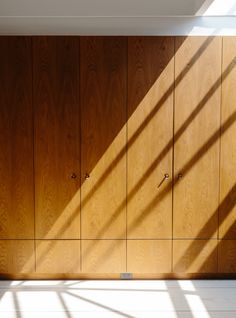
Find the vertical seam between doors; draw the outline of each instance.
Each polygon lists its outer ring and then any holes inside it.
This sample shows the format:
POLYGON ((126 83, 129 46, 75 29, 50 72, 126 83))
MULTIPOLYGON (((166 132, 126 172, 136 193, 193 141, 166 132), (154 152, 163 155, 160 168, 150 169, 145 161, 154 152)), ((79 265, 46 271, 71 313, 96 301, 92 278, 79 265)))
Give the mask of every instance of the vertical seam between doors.
POLYGON ((175 91, 176 87, 175 78, 175 66, 176 42, 176 37, 174 37, 174 41, 173 45, 174 45, 173 51, 174 55, 174 62, 173 60, 174 65, 173 84, 173 96, 172 111, 173 115, 172 138, 172 237, 171 256, 171 269, 172 273, 174 271, 173 260, 173 256, 174 248, 173 250, 174 240, 174 195, 175 175, 175 168, 174 163, 175 159, 174 155, 175 155, 174 149, 175 145, 175 91))
POLYGON ((219 121, 220 123, 219 142, 219 175, 218 194, 218 207, 217 230, 217 254, 217 272, 219 272, 219 236, 220 218, 220 209, 221 191, 221 144, 222 130, 221 126, 222 122, 222 80, 223 62, 223 35, 221 38, 221 77, 220 96, 220 117, 219 121))
POLYGON ((35 38, 31 37, 30 36, 31 54, 31 90, 32 98, 31 96, 32 102, 32 128, 33 152, 33 187, 34 215, 34 270, 36 273, 36 191, 35 186, 36 188, 35 178, 36 174, 35 167, 35 157, 36 159, 35 150, 35 112, 34 93, 34 70, 33 72, 34 66, 34 60, 33 39, 35 38))

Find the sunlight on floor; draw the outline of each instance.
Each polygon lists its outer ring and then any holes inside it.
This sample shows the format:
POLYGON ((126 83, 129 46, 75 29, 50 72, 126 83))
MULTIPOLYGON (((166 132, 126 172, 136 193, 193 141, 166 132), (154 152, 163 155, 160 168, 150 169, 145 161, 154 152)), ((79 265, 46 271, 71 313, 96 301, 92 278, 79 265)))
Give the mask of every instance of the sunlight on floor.
POLYGON ((98 281, 0 281, 0 318, 28 318, 32 317, 55 318, 100 317, 112 317, 147 318, 151 317, 170 318, 225 318, 236 317, 236 280, 181 280, 157 281, 153 280, 145 281, 98 281))

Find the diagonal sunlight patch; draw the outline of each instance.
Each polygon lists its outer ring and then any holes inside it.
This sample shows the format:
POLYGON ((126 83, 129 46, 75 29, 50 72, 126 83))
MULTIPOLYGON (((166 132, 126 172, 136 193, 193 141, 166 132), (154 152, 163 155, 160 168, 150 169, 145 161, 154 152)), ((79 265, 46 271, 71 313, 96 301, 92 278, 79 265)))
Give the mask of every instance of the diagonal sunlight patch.
POLYGON ((191 312, 194 318, 209 318, 211 317, 206 308, 200 296, 198 295, 187 295, 186 293, 185 297, 191 310, 191 312))
MULTIPOLYGON (((165 92, 160 98, 155 106, 152 110, 146 117, 139 126, 137 130, 133 133, 132 138, 129 138, 127 147, 130 148, 135 143, 136 143, 139 137, 145 128, 155 115, 163 106, 173 91, 175 86, 179 85, 184 77, 189 71, 210 44, 212 42, 213 38, 210 37, 205 40, 189 61, 188 64, 178 76, 175 82, 171 84, 165 92)), ((141 185, 145 183, 148 178, 152 173, 153 170, 166 155, 169 152, 173 145, 172 136, 169 141, 160 153, 160 154, 153 162, 150 166, 147 171, 145 171, 141 179, 137 182, 133 188, 128 194, 127 200, 130 202, 134 197, 139 189, 140 189, 141 185)), ((111 217, 110 217, 109 221, 105 223, 96 238, 100 237, 105 230, 107 226, 117 218, 119 214, 123 209, 126 205, 126 198, 119 207, 111 217)), ((205 100, 203 100, 201 105, 194 112, 190 119, 195 118, 195 117, 205 104, 205 100)), ((189 125, 184 124, 178 132, 178 139, 188 126, 189 125)), ((118 161, 125 155, 126 151, 124 148, 121 153, 119 153, 117 157, 118 161)), ((85 203, 90 199, 90 195, 82 201, 85 203)), ((101 180, 100 186, 105 181, 101 180)), ((117 159, 116 162, 117 165, 117 159)))
MULTIPOLYGON (((99 208, 102 212, 100 218, 95 218, 95 226, 98 230, 95 238, 102 237, 107 234, 113 223, 116 224, 116 233, 121 237, 125 237, 125 229, 120 226, 120 220, 125 218, 125 213, 126 199, 121 198, 124 194, 125 189, 117 189, 123 187, 115 187, 108 179, 112 180, 112 176, 124 175, 125 165, 126 144, 123 145, 126 127, 123 127, 107 151, 100 160, 97 165, 91 173, 91 177, 82 185, 85 194, 82 199, 82 205, 85 210, 87 204, 90 204, 90 211, 93 210, 96 215, 99 208), (109 209, 109 217, 105 214, 103 205, 97 207, 91 202, 90 198, 95 196, 101 190, 105 201, 110 201, 111 209, 109 209), (100 189, 106 182, 108 189, 117 196, 116 192, 121 191, 117 199, 107 200, 108 196, 106 191, 100 189), (100 177, 92 178, 96 174, 100 177), (117 223, 114 222, 118 219, 117 223)), ((149 122, 155 117, 162 107, 169 99, 174 87, 173 81, 168 87, 163 87, 163 83, 166 75, 165 70, 161 75, 162 81, 157 80, 139 105, 148 104, 148 100, 153 102, 152 107, 155 105, 153 110, 146 113, 143 118, 130 137, 128 145, 131 149, 141 134, 146 128, 148 133, 149 122), (159 98, 160 88, 165 92, 159 98)), ((58 237, 64 232, 67 226, 68 222, 73 222, 74 215, 78 212, 78 204, 80 196, 80 191, 78 191, 64 211, 69 211, 71 217, 65 222, 64 213, 62 213, 46 236, 54 235, 58 237)), ((205 50, 212 40, 211 38, 207 38, 199 49, 195 53, 185 69, 181 73, 175 81, 175 85, 179 85, 182 79, 191 68, 197 61, 199 57, 205 50)), ((142 188, 142 184, 148 179, 147 175, 145 179, 141 179, 134 187, 129 194, 129 200, 134 197, 136 191, 142 188)), ((159 160, 161 161, 172 148, 172 142, 168 146, 164 148, 165 152, 164 156, 159 160)), ((139 106, 136 114, 142 115, 142 111, 139 106)), ((88 234, 92 227, 88 223, 88 234)), ((46 255, 46 249, 41 256, 46 255)), ((171 62, 167 66, 167 70, 170 66, 171 62)), ((149 176, 152 174, 149 170, 149 176)), ((35 257, 32 255, 32 261, 35 257)), ((185 130, 187 126, 182 129, 185 130)))
MULTIPOLYGON (((169 140, 173 138, 173 88, 161 103, 159 104, 165 94, 173 84, 174 80, 174 58, 172 58, 133 113, 128 120, 128 144, 127 163, 130 168, 128 172, 127 187, 127 201, 128 205, 127 224, 129 229, 131 222, 139 213, 145 205, 145 201, 143 198, 148 197, 150 201, 156 197, 157 191, 161 191, 166 182, 169 183, 172 173, 172 149, 173 143, 169 144, 169 140), (153 158, 159 158, 158 163, 153 165, 153 158), (139 129, 143 126, 141 135, 137 136, 139 129), (165 180, 165 174, 169 174, 169 180, 165 180), (163 152, 168 143, 168 150, 163 152), (151 141, 148 148, 147 141, 151 141), (154 111, 157 107, 159 111, 154 111), (131 194, 136 194, 132 198, 131 194), (131 141, 135 139, 135 143, 131 141)), ((156 228, 164 230, 159 235, 159 237, 166 237, 171 236, 171 220, 169 219, 171 206, 171 191, 158 205, 155 213, 149 215, 142 220, 131 237, 128 231, 128 238, 139 237, 145 238, 148 232, 149 237, 156 237, 156 228), (151 228, 149 224, 154 224, 151 228)))
MULTIPOLYGON (((120 131, 96 164, 92 171, 88 171, 90 177, 83 182, 81 188, 81 226, 83 239, 92 238, 96 238, 103 224, 108 222, 109 218, 118 208, 126 196, 126 160, 125 155, 119 158, 120 160, 116 162, 117 157, 126 147, 126 124, 120 131), (100 183, 102 180, 102 187, 100 183), (107 175, 107 178, 103 178, 107 175)), ((113 222, 112 221, 98 238, 125 238, 125 227, 126 221, 125 206, 120 212, 118 217, 113 222)))
MULTIPOLYGON (((158 82, 158 78, 150 90, 144 98, 144 104, 152 97, 156 107, 150 112, 146 116, 139 125, 134 133, 130 139, 128 144, 130 148, 136 141, 138 137, 142 132, 155 115, 165 103, 168 99, 173 90, 174 86, 173 82, 167 87, 165 92, 161 97, 157 96, 157 92, 154 91, 158 82)), ((119 150, 121 152, 116 153, 116 157, 101 175, 99 180, 95 183, 92 190, 83 198, 82 203, 83 208, 87 204, 92 196, 94 196, 96 191, 98 191, 101 186, 107 179, 110 175, 115 167, 118 165, 120 160, 125 156, 126 152, 126 146, 119 150)), ((177 79, 177 84, 181 83, 181 78, 189 71, 191 66, 198 60, 199 54, 202 54, 206 48, 212 40, 208 38, 202 45, 202 46, 196 53, 193 57, 188 66, 180 75, 177 79)), ((112 145, 110 149, 111 153, 116 146, 114 141, 114 148, 112 145)), ((118 140, 117 144, 120 144, 120 138, 118 134, 118 140)), ((105 157, 103 160, 101 158, 101 163, 105 161, 105 157)), ((91 175, 93 177, 94 170, 91 175)), ((103 233, 99 233, 101 237, 103 233)), ((122 137, 123 132, 121 132, 122 137)), ((125 127, 121 128, 124 129, 125 127)), ((158 92, 159 95, 159 89, 158 92)), ((106 156, 106 154, 103 155, 106 156)))

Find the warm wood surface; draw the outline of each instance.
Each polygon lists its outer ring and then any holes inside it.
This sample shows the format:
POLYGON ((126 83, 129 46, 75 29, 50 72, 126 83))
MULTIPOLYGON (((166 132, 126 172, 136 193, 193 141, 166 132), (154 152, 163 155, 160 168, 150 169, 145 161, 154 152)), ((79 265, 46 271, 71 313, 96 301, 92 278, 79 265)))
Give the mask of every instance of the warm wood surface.
POLYGON ((172 244, 172 240, 127 240, 127 271, 133 273, 171 273, 171 262, 172 244))
POLYGON ((80 184, 80 133, 79 122, 78 81, 79 39, 75 37, 33 37, 33 57, 34 63, 33 67, 34 77, 33 85, 34 91, 35 121, 35 188, 36 238, 68 238, 73 239, 80 237, 80 196, 79 192, 80 184), (74 173, 78 176, 74 179, 70 177, 74 173))
POLYGON ((82 238, 125 238, 126 228, 126 213, 125 209, 126 191, 126 160, 125 156, 126 138, 126 92, 126 38, 122 37, 81 37, 80 65, 81 71, 80 75, 81 83, 81 130, 82 134, 81 157, 81 178, 82 187, 81 191, 82 209, 82 238), (90 178, 85 180, 86 173, 90 174, 90 178))
POLYGON ((236 197, 235 193, 236 131, 235 121, 236 41, 235 37, 188 37, 0 37, 0 276, 4 278, 102 278, 119 279, 122 272, 132 272, 134 278, 175 278, 232 277, 236 272, 236 220, 235 215, 236 197), (172 208, 172 166, 174 166, 174 188, 172 208), (183 173, 183 179, 177 180, 177 173, 183 173), (169 174, 170 178, 162 182, 165 173, 169 174), (80 196, 82 200, 82 213, 80 216, 80 196), (91 178, 84 179, 87 172, 91 178), (74 172, 77 178, 70 178, 74 172), (173 133, 175 146, 173 150, 173 133), (174 237, 172 241, 172 224, 174 237))
POLYGON ((219 272, 222 273, 236 273, 236 240, 221 240, 220 242, 219 240, 219 245, 218 249, 219 251, 218 260, 219 272))
POLYGON ((86 273, 121 273, 126 271, 126 240, 105 240, 82 240, 82 272, 86 273))
POLYGON ((213 239, 214 240, 188 240, 173 240, 173 272, 176 273, 217 273, 217 240, 213 239))
POLYGON ((34 273, 35 271, 34 243, 34 240, 0 240, 0 274, 9 273, 34 273))
POLYGON ((31 61, 31 39, 26 37, 0 37, 0 131, 0 238, 30 238, 34 239, 34 202, 33 179, 33 143, 32 102, 32 84, 31 61))
MULTIPOLYGON (((219 213, 219 223, 220 221, 219 234, 220 238, 236 239, 236 122, 234 121, 230 128, 222 135, 221 142, 221 157, 220 164, 221 162, 220 173, 220 201, 222 203, 219 213)), ((236 91, 235 87, 236 79, 236 37, 225 37, 223 40, 223 67, 222 71, 224 74, 233 62, 234 62, 232 69, 228 75, 222 77, 222 112, 221 121, 222 125, 230 116, 236 115, 236 91)))
POLYGON ((127 200, 128 204, 127 209, 128 238, 134 238, 139 239, 146 238, 150 239, 155 238, 171 238, 172 234, 172 193, 171 188, 167 195, 158 201, 156 197, 164 190, 167 185, 170 186, 172 175, 172 154, 173 120, 174 56, 174 37, 130 37, 128 43, 128 112, 129 116, 128 123, 128 168, 127 185, 128 191, 127 200), (162 183, 165 174, 169 174, 169 178, 162 183))
POLYGON ((217 210, 219 198, 219 140, 220 136, 219 132, 220 124, 221 70, 221 45, 222 41, 220 37, 216 37, 209 40, 205 37, 189 37, 187 38, 177 37, 176 42, 177 51, 175 55, 175 131, 174 170, 175 176, 179 173, 183 174, 183 178, 179 180, 175 179, 174 196, 174 216, 173 220, 174 232, 174 238, 208 238, 217 236, 218 217, 217 210), (192 65, 191 59, 195 55, 196 62, 192 65), (201 54, 197 52, 201 49, 201 54))
POLYGON ((80 240, 36 240, 36 272, 41 273, 80 273, 80 240))

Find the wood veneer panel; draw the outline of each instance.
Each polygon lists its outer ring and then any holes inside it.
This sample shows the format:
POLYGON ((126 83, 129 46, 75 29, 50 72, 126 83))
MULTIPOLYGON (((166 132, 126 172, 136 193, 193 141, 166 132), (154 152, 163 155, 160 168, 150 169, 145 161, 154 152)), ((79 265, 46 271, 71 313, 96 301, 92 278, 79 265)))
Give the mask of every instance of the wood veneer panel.
POLYGON ((126 240, 105 240, 82 240, 82 271, 85 273, 120 273, 126 271, 126 240))
POLYGON ((79 116, 79 105, 78 96, 79 92, 78 77, 79 39, 75 37, 33 37, 33 53, 34 63, 33 67, 34 79, 35 133, 35 176, 36 238, 58 238, 75 239, 80 237, 80 139, 79 116), (74 179, 70 177, 74 173, 78 176, 74 179))
POLYGON ((0 274, 7 273, 13 273, 17 274, 24 273, 35 273, 35 267, 34 244, 34 240, 0 240, 0 274))
POLYGON ((62 273, 76 273, 80 272, 80 240, 36 240, 36 272, 44 274, 45 273, 51 273, 55 274, 62 273))
POLYGON ((127 271, 134 273, 171 273, 171 264, 172 244, 172 240, 127 240, 127 271))
POLYGON ((222 273, 236 273, 236 240, 222 240, 220 241, 219 242, 219 248, 218 246, 219 252, 218 260, 219 266, 219 272, 222 273))
POLYGON ((130 37, 128 41, 128 112, 129 116, 128 125, 128 195, 127 199, 128 207, 127 211, 128 231, 128 238, 171 238, 172 234, 172 191, 171 187, 172 169, 173 107, 174 69, 174 37, 130 37), (166 187, 170 188, 166 195, 161 198, 161 194, 165 191, 166 187), (164 181, 164 174, 169 174, 169 179, 164 181))
POLYGON ((173 240, 173 269, 174 273, 185 273, 183 274, 192 273, 217 273, 217 240, 188 240, 173 240))
POLYGON ((126 225, 125 205, 126 199, 126 159, 125 155, 126 139, 126 62, 126 38, 122 37, 82 37, 81 40, 80 60, 81 70, 80 76, 81 80, 81 117, 82 135, 81 156, 82 182, 81 194, 82 214, 81 218, 82 226, 82 238, 111 238, 116 239, 125 237, 126 225), (90 178, 85 181, 85 174, 90 174, 90 178))
POLYGON ((27 37, 0 37, 0 59, 1 63, 0 72, 0 181, 0 238, 28 238, 34 238, 34 197, 33 190, 34 186, 33 181, 33 139, 32 98, 31 49, 31 39, 27 37))
MULTIPOLYGON (((234 122, 230 127, 221 137, 220 184, 220 201, 221 203, 219 213, 219 221, 220 225, 219 232, 219 237, 221 238, 236 239, 236 171, 235 167, 236 159, 236 122, 234 122)), ((229 67, 230 67, 230 73, 226 76, 222 76, 222 113, 221 122, 223 123, 231 116, 236 116, 236 92, 235 88, 236 78, 236 37, 223 37, 223 67, 222 72, 225 73, 229 67), (230 66, 234 63, 232 69, 230 66)))
POLYGON ((176 37, 175 72, 176 85, 175 94, 175 134, 174 169, 175 173, 174 202, 174 213, 173 222, 174 238, 204 238, 217 237, 218 226, 219 176, 220 101, 221 93, 221 45, 222 39, 218 37, 206 38, 208 37, 176 37), (180 179, 177 179, 178 172, 184 176, 180 179))

